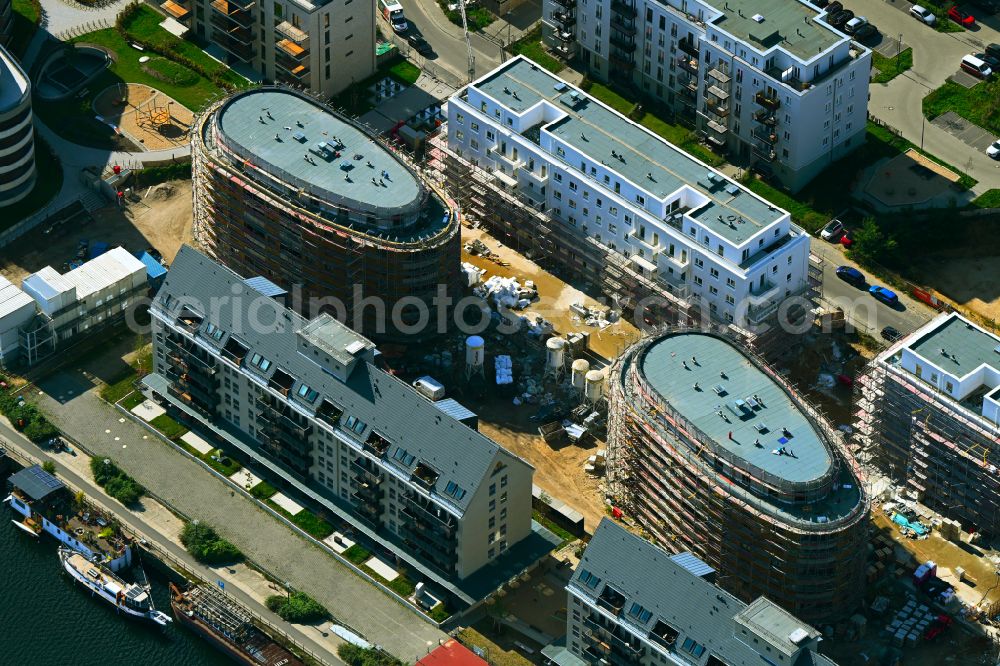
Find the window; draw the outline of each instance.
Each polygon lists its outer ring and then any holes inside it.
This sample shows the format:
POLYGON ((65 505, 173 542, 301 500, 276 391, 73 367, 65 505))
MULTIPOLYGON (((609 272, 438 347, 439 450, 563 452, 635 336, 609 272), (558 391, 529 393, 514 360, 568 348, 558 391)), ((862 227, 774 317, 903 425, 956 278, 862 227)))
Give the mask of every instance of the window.
POLYGON ((494 483, 490 485, 489 490, 489 496, 493 497, 496 493, 496 484, 494 483))
POLYGON ((718 279, 719 275, 719 271, 715 268, 711 268, 710 270, 710 274, 712 278, 718 279))
POLYGON ((271 364, 271 362, 262 356, 258 353, 254 353, 251 357, 250 364, 263 372, 267 371, 271 364))
POLYGON ((735 285, 735 280, 732 278, 727 278, 726 283, 728 288, 735 289, 736 283, 735 285))
POLYGON ((569 189, 572 191, 577 191, 578 186, 576 182, 572 181, 570 181, 569 185, 569 189))
POLYGON ((480 125, 476 122, 472 122, 470 125, 472 131, 478 132, 480 129, 480 125))
POLYGON ((463 113, 457 111, 456 116, 456 121, 460 124, 464 124, 464 122, 465 118, 463 113))
POLYGON ((590 589, 595 589, 601 583, 601 579, 590 572, 586 569, 581 569, 578 578, 580 582, 590 589))
POLYGON ((553 173, 553 177, 556 182, 562 182, 563 179, 561 173, 553 173))
POLYGON ((699 658, 705 653, 705 647, 689 637, 687 637, 680 648, 697 658, 699 658))
POLYGON ((651 618, 652 613, 639 604, 637 603, 633 603, 628 611, 628 615, 633 618, 644 624, 651 618))
POLYGON ((367 425, 358 419, 354 416, 348 416, 345 421, 344 424, 346 428, 358 434, 362 433, 367 425))
POLYGON ((301 384, 297 392, 298 396, 307 402, 311 403, 315 401, 319 395, 317 391, 304 384, 301 384))
POLYGON ((710 286, 709 289, 710 293, 714 295, 717 295, 718 293, 718 289, 714 286, 710 286))
POLYGON ((397 447, 393 454, 392 458, 408 468, 414 461, 416 457, 401 447, 397 447))
POLYGON ((224 331, 213 324, 210 323, 206 326, 205 333, 214 340, 219 341, 224 336, 224 331))

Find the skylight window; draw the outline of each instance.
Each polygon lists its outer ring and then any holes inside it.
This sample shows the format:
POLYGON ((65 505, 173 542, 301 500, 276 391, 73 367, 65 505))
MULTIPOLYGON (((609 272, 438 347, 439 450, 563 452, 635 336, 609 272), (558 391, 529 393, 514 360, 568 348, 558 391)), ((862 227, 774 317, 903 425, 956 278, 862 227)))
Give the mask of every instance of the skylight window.
POLYGON ((601 583, 601 579, 585 569, 581 569, 579 577, 579 580, 590 589, 595 589, 601 583))
POLYGON ((258 353, 254 353, 251 357, 250 364, 263 372, 267 371, 271 365, 271 361, 268 360, 258 353))
POLYGON ((702 656, 705 652, 706 648, 689 637, 683 640, 682 649, 697 658, 702 656))
POLYGON ((345 427, 357 434, 361 434, 366 428, 366 424, 354 416, 348 416, 344 423, 345 427))
POLYGON ((205 334, 212 339, 216 341, 220 341, 224 335, 224 331, 215 325, 211 323, 206 325, 205 334))
POLYGON ((415 456, 409 453, 404 449, 398 446, 393 455, 393 459, 408 467, 414 462, 415 456))
POLYGON ((644 624, 651 618, 651 611, 646 609, 638 603, 633 603, 628 611, 628 615, 644 624))
POLYGON ((465 490, 452 481, 450 481, 446 486, 444 493, 450 496, 457 500, 461 500, 466 494, 466 490, 465 490))
POLYGON ((317 391, 304 384, 301 384, 296 394, 305 401, 311 403, 315 401, 319 395, 317 391))

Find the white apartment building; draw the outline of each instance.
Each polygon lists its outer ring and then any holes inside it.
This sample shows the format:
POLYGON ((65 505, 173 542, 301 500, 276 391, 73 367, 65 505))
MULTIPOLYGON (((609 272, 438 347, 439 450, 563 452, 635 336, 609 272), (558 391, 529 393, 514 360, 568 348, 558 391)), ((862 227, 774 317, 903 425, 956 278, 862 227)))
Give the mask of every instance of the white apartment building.
MULTIPOLYGON (((284 292, 262 278, 244 279, 190 247, 182 247, 151 307, 155 372, 144 379, 147 394, 169 404, 181 417, 218 436, 327 511, 350 524, 353 529, 389 549, 397 559, 468 604, 474 600, 462 582, 476 578, 477 572, 519 574, 524 568, 507 571, 520 543, 532 534, 532 466, 482 434, 445 413, 410 386, 377 366, 375 345, 325 313, 308 321, 280 303, 284 292)), ((486 595, 496 587, 483 586, 486 595)))
POLYGON ((1000 535, 1000 372, 1000 337, 955 313, 941 315, 878 355, 870 364, 867 372, 860 377, 861 397, 858 403, 857 435, 880 467, 895 481, 905 486, 906 495, 959 522, 969 531, 1000 535))
POLYGON ((772 174, 793 192, 801 188, 828 165, 864 143, 871 61, 870 50, 825 23, 826 11, 801 0, 543 0, 543 35, 549 46, 565 56, 579 55, 593 77, 635 89, 646 97, 664 104, 679 120, 691 124, 707 141, 726 150, 734 159, 753 163, 758 170, 772 174))
POLYGON ((645 295, 662 296, 681 309, 693 303, 719 321, 752 330, 772 315, 786 297, 805 292, 809 283, 809 236, 791 222, 790 215, 646 129, 523 57, 516 57, 454 95, 448 102, 447 146, 440 146, 451 188, 465 211, 493 228, 497 235, 545 259, 553 259, 591 283, 600 281, 607 295, 639 305, 645 295))
POLYGON ((21 330, 35 318, 37 310, 35 301, 27 294, 4 277, 0 275, 0 365, 8 367, 20 359, 22 350, 20 342, 21 330))
POLYGON ((307 88, 326 97, 337 94, 351 84, 372 75, 375 70, 375 38, 376 32, 375 3, 371 0, 279 0, 258 3, 254 0, 166 0, 160 7, 180 21, 190 24, 197 35, 217 45, 223 52, 230 65, 248 65, 262 74, 265 81, 280 82, 307 88))
POLYGON ((715 571, 690 553, 670 555, 605 517, 593 535, 567 587, 567 632, 565 649, 549 645, 542 653, 561 666, 664 666, 745 666, 749 664, 835 666, 834 662, 816 651, 822 634, 762 596, 747 605, 715 584, 715 571))

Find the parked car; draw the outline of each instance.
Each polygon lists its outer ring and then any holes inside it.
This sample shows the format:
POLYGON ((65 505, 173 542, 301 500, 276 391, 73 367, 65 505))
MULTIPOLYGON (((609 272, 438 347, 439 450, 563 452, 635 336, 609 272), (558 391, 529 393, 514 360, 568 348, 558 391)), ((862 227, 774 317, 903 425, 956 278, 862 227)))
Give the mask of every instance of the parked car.
POLYGON ((877 300, 894 307, 898 302, 898 296, 892 291, 884 287, 876 285, 874 285, 869 288, 869 293, 877 300))
POLYGON ((1000 70, 1000 59, 985 53, 979 53, 974 55, 984 62, 995 72, 1000 70))
POLYGON ((992 68, 984 61, 977 57, 971 54, 963 57, 960 64, 961 69, 978 78, 985 79, 989 78, 993 72, 992 68))
POLYGON ((854 18, 854 13, 850 10, 842 10, 828 19, 828 23, 832 26, 838 28, 842 27, 849 21, 854 18))
POLYGON ((1000 58, 1000 44, 991 43, 986 45, 985 50, 986 54, 990 55, 991 57, 1000 58))
POLYGON ((821 230, 820 235, 821 238, 828 241, 835 242, 843 235, 844 227, 841 221, 837 219, 833 219, 821 230))
POLYGON ((881 331, 881 337, 886 340, 890 342, 894 342, 898 340, 903 337, 901 332, 895 328, 891 326, 885 326, 881 331))
POLYGON ((427 57, 433 54, 434 52, 431 46, 421 35, 412 32, 406 36, 406 42, 421 55, 427 57))
POLYGON ((936 16, 927 9, 919 5, 913 5, 909 11, 911 15, 927 25, 932 26, 936 23, 936 16))
POLYGON ((863 16, 856 16, 847 22, 844 27, 845 32, 850 35, 854 35, 862 27, 868 24, 868 19, 863 16))
POLYGON ((875 38, 880 34, 876 26, 870 23, 868 23, 860 27, 854 34, 855 39, 862 42, 875 38))
POLYGON ((966 28, 972 28, 975 24, 975 18, 970 14, 961 10, 956 5, 949 8, 947 13, 949 18, 953 21, 966 28))
POLYGON ((850 231, 845 231, 839 240, 839 242, 842 246, 846 248, 850 248, 853 244, 854 240, 850 231))
POLYGON ((843 4, 838 0, 833 0, 826 6, 827 18, 831 17, 844 9, 843 4))
POLYGON ((866 279, 864 274, 856 268, 849 266, 838 266, 835 271, 838 278, 855 286, 862 287, 866 284, 866 279))
POLYGON ((1000 140, 995 140, 986 150, 986 154, 993 159, 1000 160, 1000 140))

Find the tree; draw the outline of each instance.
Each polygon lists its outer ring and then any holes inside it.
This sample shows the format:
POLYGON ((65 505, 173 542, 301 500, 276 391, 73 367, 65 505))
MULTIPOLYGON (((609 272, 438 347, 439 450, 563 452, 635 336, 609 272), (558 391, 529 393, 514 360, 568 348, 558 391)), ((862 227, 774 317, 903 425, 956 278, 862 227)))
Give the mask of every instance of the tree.
POLYGON ((873 218, 869 217, 864 220, 862 228, 853 235, 853 243, 850 248, 849 257, 862 264, 883 263, 892 259, 899 247, 894 237, 885 235, 873 218))
POLYGON ((265 605, 273 612, 286 621, 295 623, 306 624, 324 620, 331 616, 325 607, 305 593, 293 589, 288 595, 272 595, 266 598, 265 605))
POLYGON ((180 536, 180 540, 185 547, 198 561, 208 564, 221 564, 234 562, 241 558, 242 554, 236 546, 219 536, 213 527, 205 523, 194 521, 185 524, 180 536))
POLYGON ((46 472, 50 474, 55 474, 56 470, 56 466, 54 462, 50 460, 47 460, 42 463, 42 469, 46 472))

